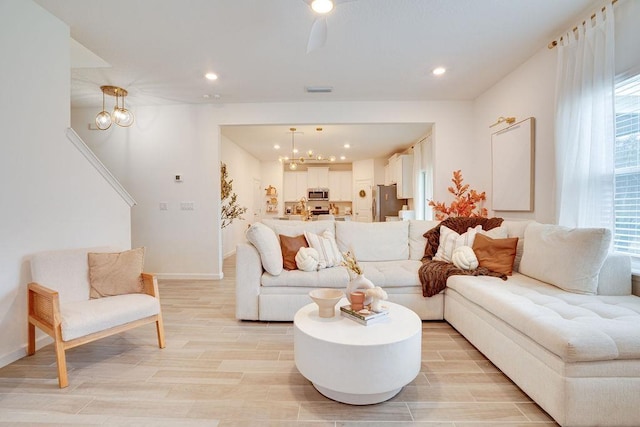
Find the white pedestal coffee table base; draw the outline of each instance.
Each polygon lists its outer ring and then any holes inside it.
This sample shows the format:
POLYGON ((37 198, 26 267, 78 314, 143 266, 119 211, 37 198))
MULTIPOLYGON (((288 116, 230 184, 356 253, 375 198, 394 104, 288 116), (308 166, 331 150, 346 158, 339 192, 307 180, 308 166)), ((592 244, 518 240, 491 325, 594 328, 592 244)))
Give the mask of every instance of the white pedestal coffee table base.
POLYGON ((418 316, 412 311, 402 306, 386 302, 390 310, 388 317, 382 322, 366 326, 341 316, 339 312, 339 306, 349 303, 345 298, 337 304, 335 318, 319 318, 317 304, 310 304, 300 309, 294 317, 294 352, 296 365, 301 374, 311 381, 316 389, 328 398, 341 402, 356 405, 374 404, 388 400, 397 394, 418 375, 421 365, 421 346, 422 324, 418 316))

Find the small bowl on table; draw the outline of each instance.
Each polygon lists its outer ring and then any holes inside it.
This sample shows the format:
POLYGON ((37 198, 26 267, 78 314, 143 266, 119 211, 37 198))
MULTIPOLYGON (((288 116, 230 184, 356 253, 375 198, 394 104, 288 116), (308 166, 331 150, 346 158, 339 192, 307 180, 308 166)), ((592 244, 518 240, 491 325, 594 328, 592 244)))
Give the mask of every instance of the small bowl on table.
POLYGON ((335 306, 344 296, 344 292, 338 289, 324 288, 318 288, 320 289, 315 289, 309 292, 309 295, 314 302, 319 306, 319 317, 324 318, 330 318, 335 316, 335 306))

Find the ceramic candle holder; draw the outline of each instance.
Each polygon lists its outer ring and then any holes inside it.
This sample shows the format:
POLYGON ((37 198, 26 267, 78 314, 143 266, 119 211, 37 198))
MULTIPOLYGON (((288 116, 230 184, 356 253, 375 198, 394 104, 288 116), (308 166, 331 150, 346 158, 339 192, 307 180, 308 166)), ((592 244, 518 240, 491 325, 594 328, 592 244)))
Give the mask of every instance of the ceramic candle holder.
POLYGON ((364 306, 365 296, 364 292, 356 291, 357 292, 353 292, 350 294, 351 304, 351 309, 355 311, 363 310, 364 306))
POLYGON ((335 306, 339 300, 343 298, 344 294, 341 290, 335 289, 321 288, 323 289, 313 289, 309 294, 312 299, 319 307, 319 317, 324 318, 330 318, 335 316, 335 306))

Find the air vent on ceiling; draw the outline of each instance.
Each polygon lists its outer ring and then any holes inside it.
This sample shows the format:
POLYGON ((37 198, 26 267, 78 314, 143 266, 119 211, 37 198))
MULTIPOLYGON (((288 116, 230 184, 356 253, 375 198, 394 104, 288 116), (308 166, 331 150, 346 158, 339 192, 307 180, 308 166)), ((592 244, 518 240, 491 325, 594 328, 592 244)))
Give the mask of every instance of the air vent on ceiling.
POLYGON ((329 86, 308 86, 304 88, 307 93, 330 93, 333 91, 333 87, 329 86))

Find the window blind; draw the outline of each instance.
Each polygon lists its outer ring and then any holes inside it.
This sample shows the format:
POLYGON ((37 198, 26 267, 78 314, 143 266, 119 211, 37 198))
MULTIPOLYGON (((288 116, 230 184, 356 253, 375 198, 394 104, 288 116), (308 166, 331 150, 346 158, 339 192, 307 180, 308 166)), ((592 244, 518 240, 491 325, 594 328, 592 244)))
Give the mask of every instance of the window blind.
POLYGON ((616 251, 631 255, 640 260, 640 74, 616 84, 615 109, 616 116, 615 129, 615 193, 614 197, 615 219, 614 247, 616 251))

